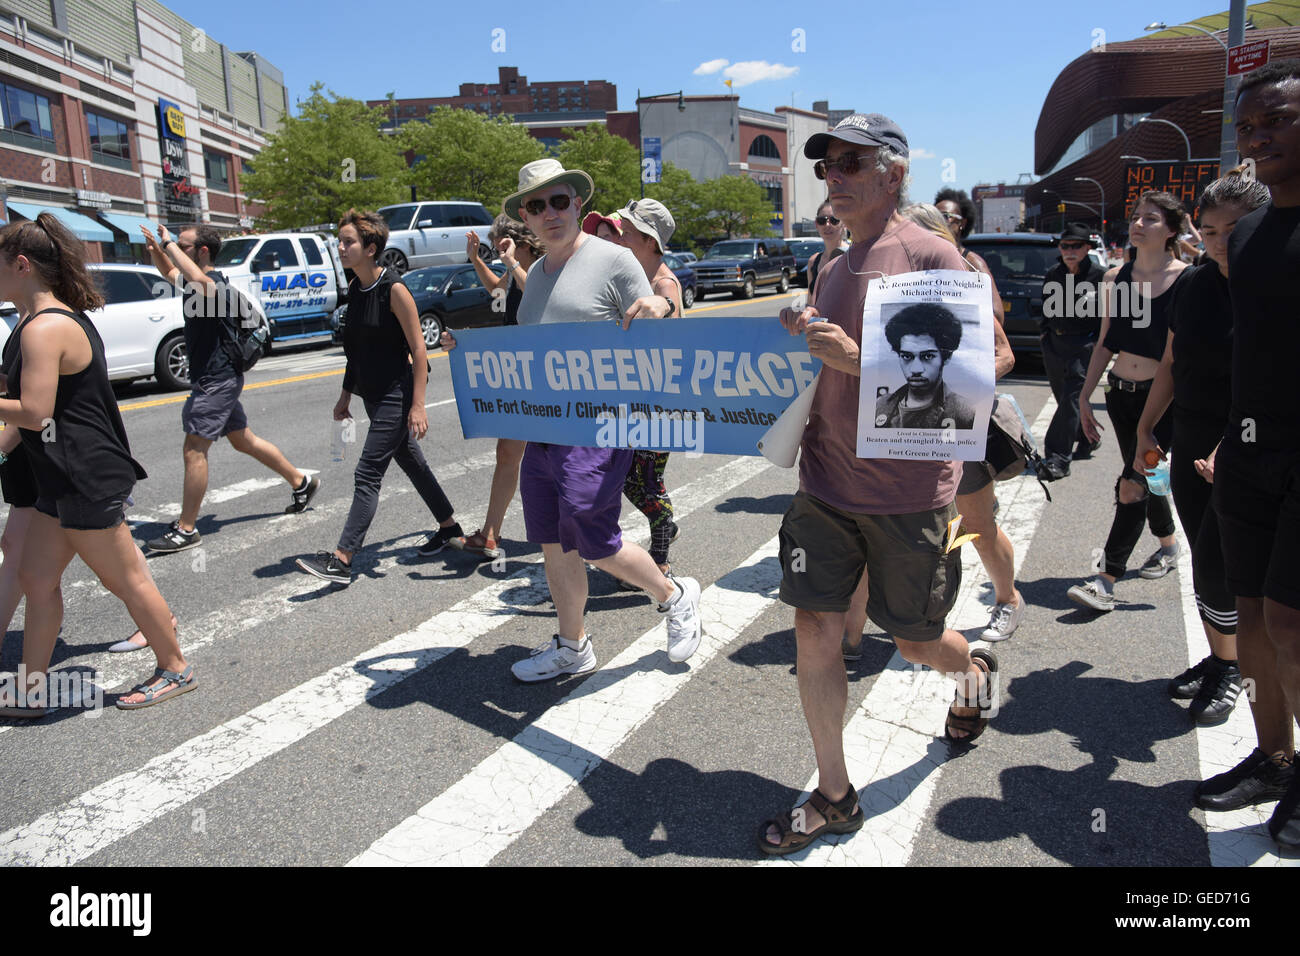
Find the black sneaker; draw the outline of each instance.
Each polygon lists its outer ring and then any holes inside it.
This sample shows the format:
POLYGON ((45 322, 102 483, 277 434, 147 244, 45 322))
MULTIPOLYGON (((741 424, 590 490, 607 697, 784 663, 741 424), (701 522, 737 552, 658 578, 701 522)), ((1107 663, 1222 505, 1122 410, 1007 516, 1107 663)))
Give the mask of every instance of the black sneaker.
POLYGON ((1212 661, 1208 667, 1200 687, 1188 710, 1189 715, 1197 724, 1204 725, 1216 723, 1226 719, 1234 707, 1242 686, 1240 670, 1236 662, 1224 665, 1212 661))
POLYGON ((1072 459, 1076 461, 1083 460, 1089 460, 1093 455, 1101 446, 1102 442, 1100 440, 1093 442, 1080 442, 1072 453, 1072 459))
POLYGON ((320 482, 316 476, 305 476, 303 487, 292 490, 292 503, 285 509, 284 514, 291 514, 300 513, 306 510, 319 488, 320 482))
POLYGON ((1212 777, 1198 785, 1195 791, 1195 803, 1201 810, 1228 811, 1280 799, 1286 795, 1294 777, 1294 766, 1289 763, 1280 767, 1257 747, 1250 755, 1233 769, 1212 777))
POLYGON ((1296 782, 1298 778, 1293 777, 1290 787, 1280 800, 1268 824, 1269 832, 1280 845, 1291 848, 1300 847, 1300 783, 1296 782))
POLYGON ((308 558, 299 558, 295 560, 298 567, 307 572, 329 582, 345 586, 350 584, 352 580, 352 573, 350 565, 343 562, 332 552, 318 552, 315 556, 308 558))
POLYGON ((201 541, 201 537, 197 530, 186 532, 180 529, 178 521, 172 523, 169 530, 161 536, 146 542, 146 548, 157 553, 173 553, 189 549, 198 546, 201 541))
POLYGON ((1042 481, 1047 482, 1061 480, 1069 476, 1070 472, 1070 465, 1068 460, 1053 457, 1039 462, 1037 470, 1037 477, 1042 481))
POLYGON ((457 522, 452 525, 444 528, 439 528, 417 551, 422 556, 430 556, 439 552, 449 545, 452 540, 464 537, 463 531, 457 522))
POLYGON ((1212 656, 1208 656, 1167 683, 1166 690, 1172 699, 1190 700, 1195 698, 1200 690, 1206 671, 1213 661, 1212 656))

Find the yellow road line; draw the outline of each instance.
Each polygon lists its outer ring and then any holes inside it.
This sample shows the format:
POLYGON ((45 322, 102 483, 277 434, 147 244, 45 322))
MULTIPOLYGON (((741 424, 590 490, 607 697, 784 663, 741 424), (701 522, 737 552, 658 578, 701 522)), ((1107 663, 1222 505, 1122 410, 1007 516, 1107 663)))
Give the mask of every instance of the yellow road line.
MULTIPOLYGON (((251 384, 244 386, 244 391, 307 380, 343 374, 344 368, 301 375, 251 384)), ((188 394, 179 396, 172 396, 165 398, 122 405, 119 405, 119 411, 124 411, 155 407, 181 403, 188 398, 188 394)))

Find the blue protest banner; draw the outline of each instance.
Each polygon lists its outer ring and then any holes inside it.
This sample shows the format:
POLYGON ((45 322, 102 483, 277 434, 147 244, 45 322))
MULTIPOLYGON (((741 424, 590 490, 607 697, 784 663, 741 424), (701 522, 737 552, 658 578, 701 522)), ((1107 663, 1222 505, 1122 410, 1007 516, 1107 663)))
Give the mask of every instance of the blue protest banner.
POLYGON ((804 336, 790 336, 775 319, 726 317, 683 320, 637 320, 626 331, 615 323, 550 324, 456 331, 457 346, 449 354, 453 383, 464 437, 501 437, 589 447, 624 447, 736 455, 756 455, 758 440, 815 377, 822 364, 809 354, 804 336))

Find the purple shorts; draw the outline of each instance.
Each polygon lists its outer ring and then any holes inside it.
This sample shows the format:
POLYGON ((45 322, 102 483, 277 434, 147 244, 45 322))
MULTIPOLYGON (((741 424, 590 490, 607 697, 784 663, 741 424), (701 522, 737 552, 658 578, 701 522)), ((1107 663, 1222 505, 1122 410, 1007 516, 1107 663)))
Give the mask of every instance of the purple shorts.
POLYGON ((619 524, 623 486, 635 452, 629 449, 592 448, 529 442, 520 471, 520 489, 528 542, 539 544, 559 543, 566 552, 576 549, 584 560, 599 560, 617 553, 623 544, 619 524))

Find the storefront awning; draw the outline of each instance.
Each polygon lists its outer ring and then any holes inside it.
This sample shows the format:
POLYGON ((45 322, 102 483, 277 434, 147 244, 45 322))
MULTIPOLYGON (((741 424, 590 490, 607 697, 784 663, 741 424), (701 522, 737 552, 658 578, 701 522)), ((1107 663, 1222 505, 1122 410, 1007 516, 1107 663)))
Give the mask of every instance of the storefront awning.
POLYGON ((43 206, 9 200, 6 204, 9 210, 30 220, 34 220, 43 212, 50 212, 77 237, 85 241, 114 242, 113 233, 102 225, 85 216, 64 208, 43 206))
POLYGON ((140 231, 140 226, 144 226, 152 233, 156 233, 156 226, 148 219, 130 214, 109 212, 99 212, 99 218, 114 227, 126 233, 128 237, 128 241, 133 244, 145 244, 145 240, 140 231))

